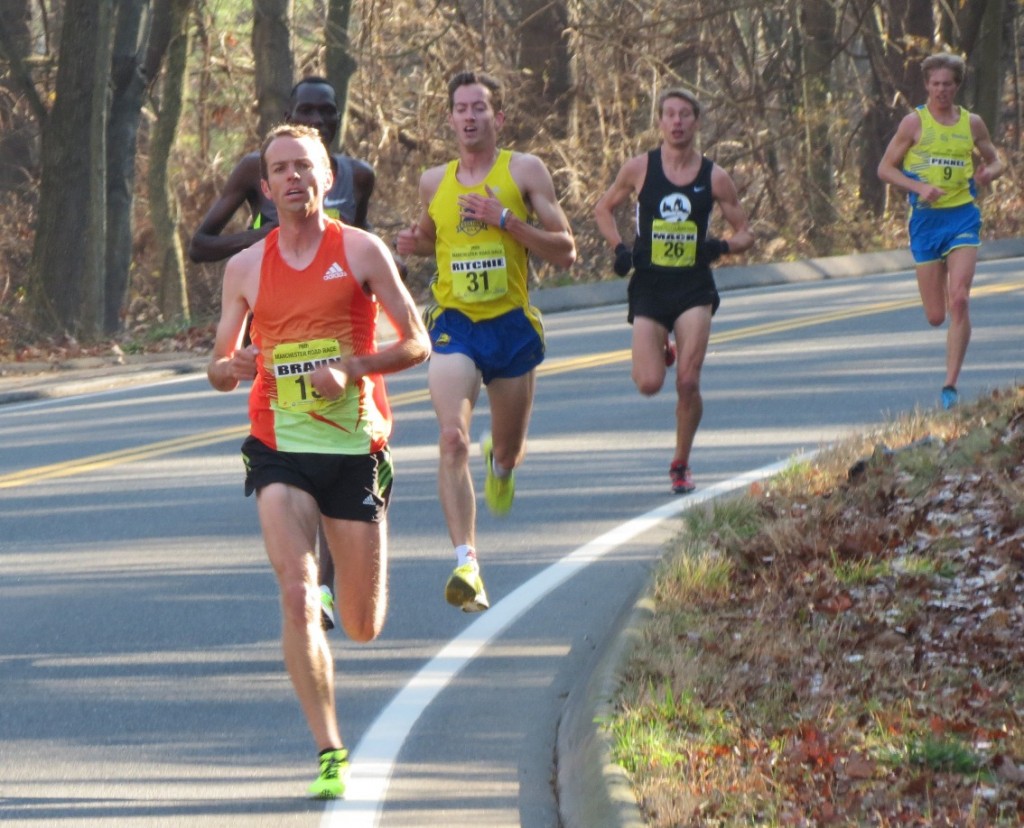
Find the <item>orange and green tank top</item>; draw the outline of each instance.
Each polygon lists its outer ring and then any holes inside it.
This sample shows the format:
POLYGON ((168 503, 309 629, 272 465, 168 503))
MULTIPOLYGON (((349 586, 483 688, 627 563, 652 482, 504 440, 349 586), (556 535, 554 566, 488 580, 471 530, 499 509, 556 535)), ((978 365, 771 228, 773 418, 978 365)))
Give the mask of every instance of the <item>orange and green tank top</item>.
POLYGON ((492 168, 482 183, 466 187, 457 180, 458 160, 449 162, 437 191, 427 208, 436 228, 436 257, 438 272, 432 287, 433 297, 441 308, 458 310, 474 321, 494 318, 516 309, 528 309, 528 254, 526 248, 500 228, 475 219, 465 219, 460 215, 458 196, 471 193, 486 195, 486 187, 521 220, 528 220, 530 215, 522 195, 509 170, 512 151, 501 149, 492 168))
POLYGON ((930 204, 920 203, 916 193, 909 193, 910 204, 914 207, 946 208, 959 206, 972 202, 976 196, 973 161, 974 141, 970 125, 970 114, 964 107, 959 107, 959 118, 953 126, 938 123, 924 104, 915 108, 921 120, 921 137, 904 156, 903 171, 908 177, 928 183, 945 191, 944 195, 930 204))
POLYGON ((280 254, 278 228, 266 236, 258 291, 251 326, 251 339, 258 348, 257 374, 249 396, 251 434, 271 448, 286 452, 350 455, 372 453, 384 448, 391 429, 391 414, 382 377, 370 374, 349 387, 341 398, 331 401, 321 398, 310 386, 310 375, 317 366, 349 356, 375 352, 378 305, 353 276, 346 257, 342 223, 330 219, 313 262, 300 271, 289 266, 280 254))

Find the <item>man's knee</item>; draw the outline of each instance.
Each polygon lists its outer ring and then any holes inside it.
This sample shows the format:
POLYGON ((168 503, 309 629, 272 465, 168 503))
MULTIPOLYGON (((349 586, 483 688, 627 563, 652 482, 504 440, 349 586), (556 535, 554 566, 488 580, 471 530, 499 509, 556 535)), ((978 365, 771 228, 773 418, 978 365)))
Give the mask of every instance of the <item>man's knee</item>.
POLYGON ((460 426, 447 426, 441 428, 439 440, 440 451, 442 458, 453 461, 464 461, 468 458, 469 448, 469 437, 467 431, 460 426))

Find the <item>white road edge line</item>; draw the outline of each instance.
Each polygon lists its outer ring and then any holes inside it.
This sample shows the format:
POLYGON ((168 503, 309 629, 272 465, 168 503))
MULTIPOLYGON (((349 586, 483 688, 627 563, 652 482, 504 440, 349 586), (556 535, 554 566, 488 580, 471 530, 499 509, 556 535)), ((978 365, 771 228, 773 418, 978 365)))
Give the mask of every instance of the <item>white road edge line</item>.
POLYGON ((595 538, 537 574, 481 615, 425 665, 380 713, 351 754, 351 771, 344 799, 329 802, 321 821, 322 828, 377 828, 397 756, 408 735, 425 709, 455 677, 480 651, 533 605, 578 572, 654 526, 691 508, 775 475, 792 462, 790 458, 721 482, 694 494, 674 499, 595 538))

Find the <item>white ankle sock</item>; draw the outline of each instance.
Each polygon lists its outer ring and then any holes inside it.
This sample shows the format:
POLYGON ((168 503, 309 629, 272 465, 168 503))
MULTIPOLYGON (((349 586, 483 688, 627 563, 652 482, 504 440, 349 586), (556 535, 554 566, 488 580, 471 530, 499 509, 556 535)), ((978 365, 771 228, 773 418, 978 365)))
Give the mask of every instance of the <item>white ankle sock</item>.
POLYGON ((456 547, 455 552, 458 566, 462 566, 468 563, 477 564, 476 554, 475 549, 471 546, 464 544, 456 547))

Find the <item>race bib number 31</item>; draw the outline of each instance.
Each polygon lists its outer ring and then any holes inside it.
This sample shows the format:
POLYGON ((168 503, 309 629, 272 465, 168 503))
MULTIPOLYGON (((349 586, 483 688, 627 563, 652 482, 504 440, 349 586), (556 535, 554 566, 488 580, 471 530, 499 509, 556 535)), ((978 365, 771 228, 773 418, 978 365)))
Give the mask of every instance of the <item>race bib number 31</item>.
POLYGON ((692 267, 696 261, 697 239, 698 234, 696 225, 693 221, 673 222, 655 218, 652 223, 651 260, 654 265, 666 267, 692 267))
POLYGON ((493 300, 505 295, 508 289, 508 274, 504 246, 500 241, 453 248, 451 252, 451 272, 453 292, 458 299, 467 303, 473 303, 493 300))
POLYGON ((298 411, 312 411, 327 405, 328 401, 319 396, 310 384, 309 375, 320 365, 341 361, 339 342, 333 339, 322 339, 304 342, 278 344, 273 351, 273 371, 277 392, 277 405, 281 408, 298 411))

